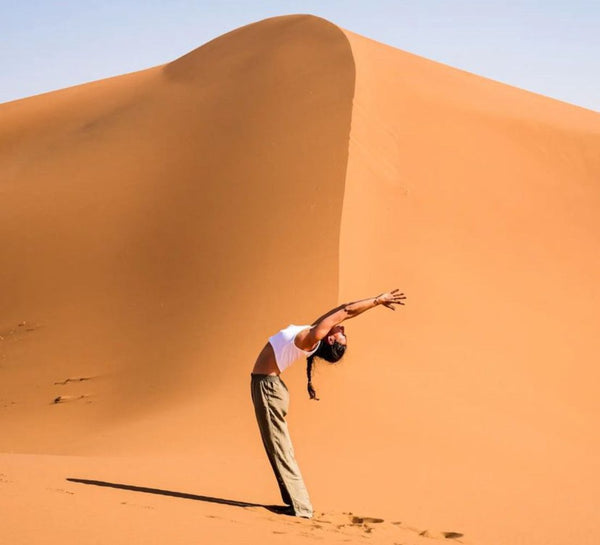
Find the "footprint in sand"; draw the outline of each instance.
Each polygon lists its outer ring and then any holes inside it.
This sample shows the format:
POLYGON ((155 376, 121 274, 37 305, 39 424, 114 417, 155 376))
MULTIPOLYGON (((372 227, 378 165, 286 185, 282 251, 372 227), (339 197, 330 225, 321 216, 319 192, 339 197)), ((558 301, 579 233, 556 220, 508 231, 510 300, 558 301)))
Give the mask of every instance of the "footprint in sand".
MULTIPOLYGON (((87 403, 92 403, 89 399, 92 396, 89 394, 83 394, 81 395, 60 395, 53 399, 53 403, 56 404, 79 400, 84 399, 88 399, 87 403)), ((54 382, 54 385, 58 385, 62 386, 67 385, 73 383, 79 383, 92 380, 96 377, 77 377, 75 378, 69 378, 59 381, 54 382)))
POLYGON ((76 494, 74 492, 60 488, 47 488, 47 490, 64 494, 72 495, 76 494))
POLYGON ((352 524, 359 525, 367 523, 375 523, 375 524, 384 522, 384 519, 379 518, 369 517, 352 516, 351 520, 352 524))
POLYGON ((35 331, 41 327, 40 325, 32 324, 23 320, 22 322, 18 323, 16 327, 12 327, 8 329, 4 329, 0 330, 0 341, 16 341, 23 340, 26 333, 35 331))
POLYGON ((358 516, 348 513, 350 527, 354 527, 361 530, 367 534, 371 534, 374 529, 373 524, 380 524, 384 522, 384 519, 380 518, 365 516, 358 516))
MULTIPOLYGON (((64 395, 58 396, 53 400, 53 404, 58 404, 75 401, 83 399, 87 399, 91 397, 89 394, 82 394, 84 395, 76 396, 72 396, 64 395)), ((89 404, 92 401, 88 401, 89 404)))
POLYGON ((319 518, 315 517, 312 521, 315 528, 321 528, 326 531, 333 531, 337 533, 345 529, 350 530, 360 530, 366 533, 371 533, 374 529, 373 525, 384 523, 384 519, 376 517, 354 515, 352 512, 344 512, 340 514, 330 513, 315 513, 319 518), (325 524, 330 525, 328 529, 320 524, 325 524))
POLYGON ((435 532, 428 530, 423 531, 418 534, 423 537, 434 538, 456 539, 460 538, 464 536, 464 534, 457 532, 435 532))
POLYGON ((93 379, 95 377, 78 377, 76 378, 68 378, 62 381, 60 381, 54 382, 54 385, 65 385, 69 383, 88 381, 93 379))
POLYGON ((148 510, 153 510, 156 509, 152 506, 140 504, 131 503, 127 502, 121 502, 121 505, 127 505, 125 506, 136 508, 148 510))

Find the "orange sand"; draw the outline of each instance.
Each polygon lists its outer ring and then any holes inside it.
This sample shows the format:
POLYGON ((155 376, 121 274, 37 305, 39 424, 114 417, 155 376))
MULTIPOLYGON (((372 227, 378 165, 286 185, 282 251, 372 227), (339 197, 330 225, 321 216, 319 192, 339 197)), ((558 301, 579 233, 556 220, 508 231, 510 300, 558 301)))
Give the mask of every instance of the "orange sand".
POLYGON ((0 105, 0 286, 3 294, 0 321, 0 472, 1 542, 15 544, 100 543, 307 543, 312 541, 423 544, 449 540, 481 545, 596 544, 600 526, 595 507, 599 480, 600 439, 597 434, 600 279, 600 116, 596 113, 503 85, 376 43, 309 15, 269 19, 231 32, 165 66, 0 105), (339 302, 368 296, 398 286, 409 295, 408 305, 394 314, 381 307, 347 324, 350 348, 342 366, 318 366, 315 379, 322 401, 308 401, 301 361, 284 374, 293 398, 289 420, 298 458, 318 514, 311 522, 277 515, 260 506, 279 503, 275 482, 262 448, 249 397, 249 371, 267 336, 286 324, 308 322, 339 302), (66 479, 112 483, 105 487, 66 479))

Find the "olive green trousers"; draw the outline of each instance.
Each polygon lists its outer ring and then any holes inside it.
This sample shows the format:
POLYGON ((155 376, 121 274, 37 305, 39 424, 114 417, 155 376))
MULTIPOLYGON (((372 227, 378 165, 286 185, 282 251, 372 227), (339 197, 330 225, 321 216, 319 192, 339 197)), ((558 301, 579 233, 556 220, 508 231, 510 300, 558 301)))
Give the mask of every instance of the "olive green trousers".
POLYGON ((262 439, 267 455, 277 480, 283 502, 292 507, 294 515, 308 518, 312 517, 313 511, 309 496, 297 463, 295 457, 285 418, 289 407, 289 392, 284 382, 277 376, 251 374, 251 392, 256 416, 262 439))

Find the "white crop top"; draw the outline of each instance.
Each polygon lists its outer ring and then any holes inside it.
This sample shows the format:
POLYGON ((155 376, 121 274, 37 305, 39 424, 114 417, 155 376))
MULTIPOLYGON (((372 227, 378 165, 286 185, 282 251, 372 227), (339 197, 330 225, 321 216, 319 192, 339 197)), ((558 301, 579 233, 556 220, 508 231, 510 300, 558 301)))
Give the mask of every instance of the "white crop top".
POLYGON ((302 357, 307 357, 311 355, 317 350, 319 345, 312 351, 306 351, 299 348, 295 345, 295 339, 298 333, 303 330, 312 327, 308 325, 290 325, 286 328, 281 330, 277 333, 269 338, 269 342, 273 348, 277 365, 281 372, 288 368, 294 361, 302 357))

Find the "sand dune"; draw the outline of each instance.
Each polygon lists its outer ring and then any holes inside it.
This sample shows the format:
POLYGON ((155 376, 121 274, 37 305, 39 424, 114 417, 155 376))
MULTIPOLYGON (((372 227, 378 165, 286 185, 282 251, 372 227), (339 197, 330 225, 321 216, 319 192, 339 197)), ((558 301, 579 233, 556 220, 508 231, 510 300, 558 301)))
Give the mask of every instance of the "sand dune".
POLYGON ((428 543, 434 540, 484 544, 592 544, 600 529, 594 511, 595 490, 600 486, 597 383, 599 286, 600 118, 596 113, 481 78, 380 44, 312 16, 287 16, 237 29, 164 66, 0 105, 1 240, 0 404, 1 502, 11 521, 4 531, 12 543, 94 542, 99 535, 112 542, 237 543, 243 537, 267 543, 311 540, 428 543), (317 368, 320 403, 307 400, 301 363, 285 373, 293 399, 289 420, 298 457, 319 516, 312 521, 295 521, 264 508, 278 501, 275 484, 262 449, 249 398, 249 370, 266 337, 284 325, 311 321, 334 304, 399 286, 409 295, 409 304, 395 314, 380 308, 348 324, 349 350, 342 366, 317 368), (75 522, 84 518, 91 534, 75 522))

